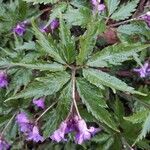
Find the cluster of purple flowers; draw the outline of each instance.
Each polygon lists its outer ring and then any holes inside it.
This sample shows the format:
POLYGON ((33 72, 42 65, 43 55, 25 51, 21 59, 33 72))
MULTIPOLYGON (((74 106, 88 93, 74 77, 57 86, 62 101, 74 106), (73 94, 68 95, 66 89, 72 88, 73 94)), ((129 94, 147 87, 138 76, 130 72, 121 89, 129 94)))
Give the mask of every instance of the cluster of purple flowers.
POLYGON ((1 137, 0 138, 0 150, 6 150, 10 149, 10 145, 9 144, 6 140, 1 137))
POLYGON ((54 132, 50 137, 52 140, 58 142, 63 141, 67 141, 67 139, 65 139, 65 135, 71 132, 75 132, 76 133, 75 137, 75 141, 77 144, 81 144, 86 140, 90 140, 92 136, 93 136, 98 132, 102 130, 99 128, 92 127, 88 128, 86 122, 82 119, 77 116, 73 117, 74 118, 67 120, 69 121, 65 121, 61 123, 59 128, 55 131, 54 132))
POLYGON ((148 27, 150 27, 150 11, 149 11, 143 15, 142 14, 139 18, 143 20, 147 23, 148 27))
POLYGON ((18 114, 16 118, 16 120, 19 126, 21 132, 24 133, 25 137, 26 135, 26 140, 30 140, 28 141, 33 140, 35 142, 43 142, 44 140, 44 139, 39 133, 39 131, 38 126, 33 124, 33 122, 32 122, 28 119, 26 114, 23 112, 22 112, 18 114))
POLYGON ((43 32, 48 33, 52 32, 53 33, 55 29, 57 29, 59 27, 59 23, 58 19, 53 19, 51 23, 47 26, 45 26, 39 30, 41 30, 41 32, 45 33, 43 32))
POLYGON ((91 0, 91 3, 92 1, 94 11, 97 11, 101 13, 103 10, 104 12, 105 6, 105 5, 100 3, 101 0, 91 0))
POLYGON ((6 72, 4 71, 0 71, 0 88, 3 88, 7 86, 8 85, 8 81, 6 72))
POLYGON ((148 62, 145 62, 143 66, 142 67, 138 69, 134 69, 134 71, 139 73, 141 78, 143 78, 150 75, 150 67, 148 62))

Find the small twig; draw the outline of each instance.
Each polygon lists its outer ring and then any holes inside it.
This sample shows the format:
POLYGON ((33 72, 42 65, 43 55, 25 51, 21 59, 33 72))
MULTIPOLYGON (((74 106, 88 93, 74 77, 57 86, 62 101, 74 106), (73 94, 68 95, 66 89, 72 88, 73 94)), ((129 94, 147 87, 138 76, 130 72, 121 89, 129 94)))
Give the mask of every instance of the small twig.
POLYGON ((47 113, 47 111, 51 109, 57 102, 56 100, 52 105, 51 105, 38 117, 35 122, 37 123, 42 116, 46 113, 47 113))
POLYGON ((16 114, 16 112, 10 119, 3 130, 2 129, 1 136, 2 136, 6 130, 7 128, 10 124, 14 118, 16 114))
POLYGON ((114 27, 128 23, 132 21, 139 20, 141 20, 137 18, 133 18, 128 20, 127 20, 113 24, 109 25, 109 27, 114 27))

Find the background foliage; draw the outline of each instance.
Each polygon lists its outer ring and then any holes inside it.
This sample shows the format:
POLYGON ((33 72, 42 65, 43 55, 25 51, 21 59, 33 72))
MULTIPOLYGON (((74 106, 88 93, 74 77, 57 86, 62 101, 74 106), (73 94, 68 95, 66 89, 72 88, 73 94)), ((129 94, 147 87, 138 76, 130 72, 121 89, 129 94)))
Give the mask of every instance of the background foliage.
POLYGON ((144 2, 142 13, 138 11, 141 1, 137 0, 128 1, 118 0, 104 0, 106 7, 105 12, 94 14, 91 2, 87 0, 71 0, 67 1, 51 0, 16 0, 12 1, 6 0, 0 0, 0 69, 7 72, 9 79, 9 85, 5 88, 0 90, 0 126, 1 132, 12 116, 20 111, 26 111, 34 121, 44 110, 35 108, 31 101, 34 98, 46 97, 45 101, 47 108, 55 102, 54 107, 47 112, 39 121, 39 126, 43 135, 47 139, 42 143, 38 144, 26 141, 24 137, 19 131, 15 119, 10 124, 5 133, 5 139, 11 143, 11 150, 22 149, 42 149, 46 150, 51 149, 63 149, 67 150, 74 149, 86 149, 93 150, 97 149, 108 150, 128 150, 132 148, 137 149, 150 150, 150 138, 149 134, 150 128, 150 99, 149 76, 145 78, 140 78, 137 74, 133 72, 133 68, 141 66, 146 60, 149 61, 150 51, 150 30, 145 22, 138 20, 134 20, 136 14, 139 16, 149 10, 148 0, 144 2), (97 125, 103 130, 90 140, 85 142, 81 145, 78 145, 73 142, 73 136, 69 135, 68 142, 56 143, 47 138, 60 126, 58 125, 68 116, 72 101, 72 79, 71 75, 73 67, 76 67, 76 85, 78 98, 77 102, 80 114, 86 121, 88 125, 97 125), (40 24, 48 24, 55 18, 59 18, 59 28, 52 33, 42 33, 40 30, 40 24), (13 28, 21 21, 28 20, 30 23, 24 36, 20 37, 13 33, 13 28), (133 21, 125 23, 119 23, 129 19, 133 19, 133 21))

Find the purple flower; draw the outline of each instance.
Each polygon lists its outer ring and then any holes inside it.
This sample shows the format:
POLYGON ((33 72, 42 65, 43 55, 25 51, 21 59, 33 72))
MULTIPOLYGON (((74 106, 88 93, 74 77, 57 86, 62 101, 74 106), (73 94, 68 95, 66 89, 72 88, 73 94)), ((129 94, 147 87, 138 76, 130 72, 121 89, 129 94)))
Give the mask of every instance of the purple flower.
POLYGON ((7 150, 11 147, 10 146, 7 141, 3 140, 5 139, 0 138, 0 150, 7 150))
POLYGON ((30 122, 30 121, 27 117, 27 115, 23 112, 19 113, 16 117, 16 120, 19 126, 21 132, 22 132, 26 134, 30 132, 31 132, 31 131, 33 127, 33 126, 30 122))
POLYGON ((51 23, 47 26, 44 27, 40 29, 42 33, 43 32, 49 33, 52 32, 53 33, 55 29, 57 29, 59 27, 59 23, 58 19, 53 19, 51 23))
POLYGON ((0 71, 0 88, 3 88, 7 86, 8 84, 7 75, 4 71, 0 71))
POLYGON ((150 75, 150 70, 148 62, 146 62, 141 68, 137 69, 133 69, 134 71, 139 73, 141 78, 143 78, 149 75, 150 75))
POLYGON ((100 0, 93 0, 91 1, 94 7, 94 11, 97 11, 97 9, 99 13, 100 11, 100 14, 103 10, 104 12, 105 6, 105 5, 100 3, 100 0))
POLYGON ((53 141, 59 142, 62 141, 66 141, 65 137, 64 137, 66 133, 67 125, 67 123, 66 122, 62 122, 60 125, 60 127, 55 131, 54 132, 50 137, 53 141))
POLYGON ((23 112, 19 113, 16 117, 18 123, 29 123, 30 122, 28 118, 27 119, 27 115, 23 112))
POLYGON ((33 99, 33 104, 40 108, 44 109, 45 107, 45 102, 44 104, 45 99, 44 98, 41 98, 37 99, 33 99))
POLYGON ((143 20, 147 23, 148 27, 150 27, 150 11, 145 14, 140 16, 139 18, 143 20))
POLYGON ((26 22, 25 21, 20 23, 19 23, 16 25, 17 26, 13 28, 13 32, 17 34, 19 36, 23 36, 26 30, 26 22))
POLYGON ((52 32, 59 27, 59 23, 58 19, 56 19, 52 20, 52 22, 50 24, 50 25, 52 32))
POLYGON ((28 136, 27 140, 33 140, 35 142, 43 142, 44 140, 44 138, 39 134, 39 130, 37 126, 34 126, 32 130, 33 131, 29 133, 28 136))

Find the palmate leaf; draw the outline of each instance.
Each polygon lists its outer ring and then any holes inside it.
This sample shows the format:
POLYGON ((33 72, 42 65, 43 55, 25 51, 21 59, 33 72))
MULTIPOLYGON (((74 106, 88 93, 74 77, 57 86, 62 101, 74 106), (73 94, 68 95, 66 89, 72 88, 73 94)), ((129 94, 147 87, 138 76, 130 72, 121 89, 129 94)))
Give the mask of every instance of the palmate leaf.
POLYGON ((41 3, 45 4, 48 4, 49 3, 53 4, 59 1, 60 0, 23 0, 27 2, 32 2, 34 4, 43 4, 41 3))
POLYGON ((106 2, 108 10, 108 16, 109 16, 117 9, 120 2, 119 0, 106 0, 106 2))
POLYGON ((71 34, 69 26, 66 24, 65 23, 63 19, 62 18, 61 16, 60 18, 60 29, 59 27, 60 31, 60 35, 59 33, 60 37, 60 42, 62 43, 60 43, 63 54, 66 61, 66 62, 71 63, 73 63, 75 59, 75 41, 74 37, 71 36, 71 34))
POLYGON ((86 32, 80 37, 80 43, 79 54, 77 58, 77 64, 80 65, 84 64, 88 57, 92 52, 95 45, 96 43, 98 33, 99 34, 105 30, 105 26, 103 20, 100 21, 99 19, 98 21, 96 17, 93 17, 93 20, 88 24, 86 32))
POLYGON ((30 84, 27 88, 14 96, 11 97, 6 100, 7 101, 11 100, 12 99, 25 98, 29 98, 33 97, 38 98, 44 96, 51 95, 59 91, 63 86, 70 78, 69 74, 66 72, 59 72, 51 74, 46 77, 37 78, 38 81, 35 81, 30 84))
POLYGON ((83 103, 85 104, 88 110, 89 111, 90 111, 95 118, 104 123, 108 126, 116 131, 118 131, 118 130, 115 124, 111 118, 111 116, 105 108, 102 107, 106 107, 106 104, 104 100, 102 99, 100 91, 99 92, 98 94, 98 88, 96 91, 93 85, 88 84, 88 82, 82 79, 78 79, 77 82, 77 87, 78 91, 83 103))
POLYGON ((46 122, 43 127, 44 128, 44 132, 43 133, 45 137, 49 137, 52 133, 53 132, 57 129, 62 121, 66 118, 69 111, 69 110, 71 103, 71 83, 69 83, 61 92, 57 106, 54 110, 47 115, 47 117, 45 117, 46 122))
POLYGON ((64 64, 65 63, 63 59, 60 57, 59 52, 59 51, 56 45, 57 45, 52 38, 50 34, 49 35, 47 38, 43 33, 42 33, 38 30, 34 22, 32 21, 34 32, 35 30, 35 34, 38 40, 38 42, 41 46, 45 52, 46 52, 53 58, 57 61, 64 64))
POLYGON ((119 65, 123 62, 127 60, 137 53, 137 52, 141 52, 140 51, 149 47, 150 47, 150 45, 149 44, 145 45, 137 44, 128 45, 124 44, 119 44, 115 45, 109 46, 105 48, 101 51, 96 52, 98 53, 92 54, 94 55, 90 57, 87 63, 88 66, 97 67, 109 67, 111 65, 119 65))
POLYGON ((85 79, 86 79, 91 83, 97 86, 97 87, 101 87, 101 85, 103 85, 109 87, 113 90, 116 90, 114 89, 118 90, 131 93, 134 94, 143 94, 139 92, 134 90, 135 89, 129 86, 124 82, 117 78, 108 74, 108 73, 103 72, 99 70, 93 69, 83 69, 83 75, 85 79))
POLYGON ((133 123, 134 123, 134 124, 143 122, 147 117, 149 113, 149 110, 143 110, 145 111, 141 111, 137 112, 131 116, 125 117, 124 118, 124 119, 133 123))
POLYGON ((111 19, 119 21, 119 20, 123 20, 129 18, 132 14, 133 11, 134 13, 136 6, 137 8, 137 5, 139 1, 140 0, 133 0, 129 2, 127 2, 127 3, 120 6, 117 11, 116 11, 111 15, 111 19))

